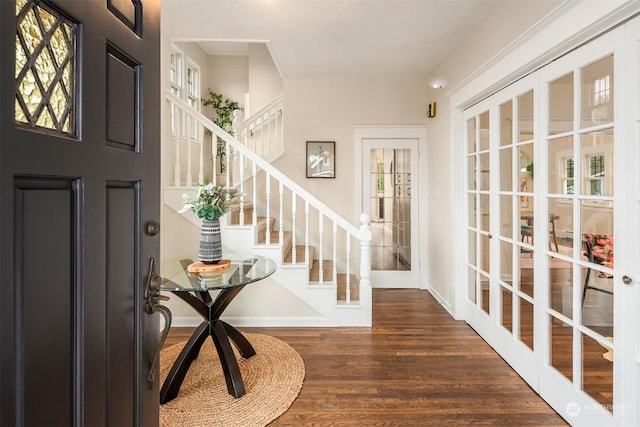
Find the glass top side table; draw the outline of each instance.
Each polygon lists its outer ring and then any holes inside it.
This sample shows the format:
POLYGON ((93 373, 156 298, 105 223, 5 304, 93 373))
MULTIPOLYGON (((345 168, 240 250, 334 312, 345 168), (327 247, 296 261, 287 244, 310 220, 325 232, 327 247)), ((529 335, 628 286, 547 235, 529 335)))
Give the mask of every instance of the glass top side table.
POLYGON ((169 402, 176 397, 191 364, 197 357, 207 337, 211 336, 217 351, 224 374, 228 392, 237 398, 245 394, 244 385, 230 341, 233 341, 241 356, 246 359, 256 354, 250 343, 237 329, 220 319, 223 312, 239 292, 247 285, 263 279, 274 273, 277 266, 275 262, 267 258, 253 255, 244 255, 225 253, 222 257, 231 261, 229 267, 221 271, 202 273, 189 273, 187 269, 194 260, 186 258, 180 260, 182 273, 162 280, 161 291, 169 291, 188 303, 204 320, 196 329, 178 356, 164 382, 160 394, 160 403, 169 402), (208 291, 220 290, 214 298, 208 291))

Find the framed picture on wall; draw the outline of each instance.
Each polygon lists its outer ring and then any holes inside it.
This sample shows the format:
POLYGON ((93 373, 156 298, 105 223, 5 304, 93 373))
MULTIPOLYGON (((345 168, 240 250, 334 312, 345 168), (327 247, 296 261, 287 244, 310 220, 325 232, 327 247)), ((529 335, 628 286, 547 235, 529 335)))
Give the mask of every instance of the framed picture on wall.
POLYGON ((306 141, 306 178, 335 178, 335 141, 306 141))

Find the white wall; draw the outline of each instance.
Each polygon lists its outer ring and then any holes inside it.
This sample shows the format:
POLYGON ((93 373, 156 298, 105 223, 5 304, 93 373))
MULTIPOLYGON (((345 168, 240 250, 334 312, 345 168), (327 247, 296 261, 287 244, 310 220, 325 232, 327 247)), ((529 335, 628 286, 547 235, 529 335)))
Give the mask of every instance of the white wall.
POLYGON ((476 26, 462 40, 439 64, 428 77, 428 102, 437 101, 437 117, 428 121, 428 149, 423 170, 427 171, 430 190, 428 194, 430 208, 427 227, 429 231, 427 236, 429 260, 428 281, 431 288, 449 310, 453 311, 455 285, 452 281, 451 253, 457 242, 452 241, 451 182, 450 178, 452 171, 462 171, 463 165, 451 165, 451 144, 454 140, 451 130, 451 119, 448 92, 494 56, 558 5, 560 0, 501 2, 476 26), (430 86, 436 82, 445 82, 445 88, 435 89, 430 86))
POLYGON ((284 79, 285 127, 285 155, 273 163, 297 183, 348 220, 358 226, 361 210, 361 193, 355 187, 355 182, 360 173, 360 158, 354 158, 353 125, 425 125, 427 83, 423 76, 406 77, 316 78, 306 78, 284 79), (306 179, 306 141, 336 141, 336 179, 306 179))
MULTIPOLYGON (((208 89, 221 94, 225 97, 237 102, 244 108, 244 96, 249 90, 249 61, 247 56, 241 55, 217 55, 213 56, 207 56, 205 60, 208 66, 208 71, 206 77, 202 84, 202 98, 208 98, 208 89)), ((207 115, 211 116, 213 112, 209 111, 207 115)))
POLYGON ((281 77, 265 44, 261 43, 253 43, 249 45, 249 86, 250 104, 245 112, 245 116, 248 117, 265 106, 279 95, 283 93, 283 82, 281 77))

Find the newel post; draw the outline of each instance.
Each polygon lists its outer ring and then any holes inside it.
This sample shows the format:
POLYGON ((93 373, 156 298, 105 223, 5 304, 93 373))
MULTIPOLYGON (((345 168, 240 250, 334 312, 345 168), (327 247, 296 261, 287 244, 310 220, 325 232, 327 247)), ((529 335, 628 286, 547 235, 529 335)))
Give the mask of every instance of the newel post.
POLYGON ((360 247, 361 251, 360 258, 360 285, 371 287, 370 277, 371 275, 371 244, 372 236, 370 223, 371 219, 369 215, 363 212, 360 217, 361 224, 360 229, 360 247))

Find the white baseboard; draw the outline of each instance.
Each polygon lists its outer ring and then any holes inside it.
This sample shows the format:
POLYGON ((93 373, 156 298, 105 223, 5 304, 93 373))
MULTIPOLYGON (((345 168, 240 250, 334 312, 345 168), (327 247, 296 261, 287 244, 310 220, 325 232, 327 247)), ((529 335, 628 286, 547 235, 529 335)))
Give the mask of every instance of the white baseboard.
POLYGON ((431 284, 427 284, 426 288, 438 302, 455 320, 454 312, 453 308, 449 302, 447 302, 431 284))

